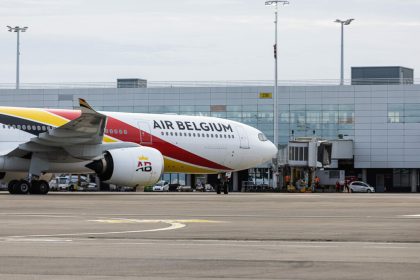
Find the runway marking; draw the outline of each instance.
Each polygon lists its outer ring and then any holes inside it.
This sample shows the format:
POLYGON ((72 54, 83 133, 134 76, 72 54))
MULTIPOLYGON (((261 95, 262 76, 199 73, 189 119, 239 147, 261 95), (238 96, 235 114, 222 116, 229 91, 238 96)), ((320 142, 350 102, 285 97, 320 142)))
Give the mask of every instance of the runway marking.
POLYGON ((26 217, 40 217, 59 218, 69 218, 78 217, 74 215, 50 214, 44 214, 38 213, 40 214, 32 213, 34 214, 26 213, 0 213, 1 216, 7 216, 26 217))
POLYGON ((50 234, 34 235, 14 236, 10 236, 6 238, 13 239, 22 238, 26 239, 30 238, 47 237, 75 236, 103 235, 119 234, 138 233, 153 232, 173 230, 183 228, 187 225, 184 223, 217 223, 220 221, 200 220, 196 219, 186 220, 147 220, 125 219, 106 219, 102 220, 87 220, 93 222, 114 224, 118 224, 129 223, 133 224, 137 223, 139 224, 143 223, 150 224, 160 223, 169 224, 169 226, 160 228, 152 229, 141 230, 119 231, 97 232, 68 233, 50 234))
POLYGON ((68 239, 55 239, 37 238, 2 238, 4 239, 0 239, 1 241, 6 242, 49 242, 53 242, 60 243, 71 242, 74 240, 68 239))
POLYGON ((412 215, 402 215, 403 217, 414 218, 420 218, 420 214, 416 214, 412 215))
POLYGON ((183 223, 181 224, 188 223, 220 223, 220 221, 215 221, 200 219, 191 219, 181 220, 159 219, 150 219, 144 220, 146 219, 132 219, 118 218, 114 218, 112 219, 108 219, 90 220, 88 221, 95 222, 104 223, 117 224, 121 224, 148 223, 167 223, 171 224, 174 223, 183 223))

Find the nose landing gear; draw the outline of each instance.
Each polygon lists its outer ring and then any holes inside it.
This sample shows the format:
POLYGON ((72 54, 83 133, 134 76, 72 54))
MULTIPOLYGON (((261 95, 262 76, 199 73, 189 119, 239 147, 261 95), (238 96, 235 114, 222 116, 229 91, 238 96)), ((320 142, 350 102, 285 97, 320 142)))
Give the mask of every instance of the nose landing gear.
POLYGON ((221 194, 222 188, 224 194, 228 194, 229 192, 229 187, 228 183, 230 178, 230 173, 220 173, 218 176, 219 181, 217 185, 216 186, 216 190, 217 194, 221 194))

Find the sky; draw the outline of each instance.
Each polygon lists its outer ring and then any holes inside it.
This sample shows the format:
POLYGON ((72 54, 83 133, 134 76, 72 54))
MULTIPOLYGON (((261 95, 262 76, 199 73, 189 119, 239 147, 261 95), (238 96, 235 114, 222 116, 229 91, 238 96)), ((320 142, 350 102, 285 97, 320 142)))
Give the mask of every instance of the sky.
MULTIPOLYGON (((272 80, 274 75, 273 45, 274 41, 274 7, 264 5, 265 0, 41 0, 0 0, 0 83, 14 83, 16 78, 16 34, 8 32, 6 26, 29 26, 27 32, 21 34, 21 83, 106 82, 113 82, 118 78, 143 78, 153 81, 220 81, 243 80, 272 80)), ((415 69, 415 78, 420 78, 420 0, 290 0, 290 5, 279 7, 278 38, 278 58, 279 80, 299 80, 340 79, 340 25, 333 20, 355 18, 354 22, 345 28, 345 78, 350 79, 350 66, 403 66, 415 69)))

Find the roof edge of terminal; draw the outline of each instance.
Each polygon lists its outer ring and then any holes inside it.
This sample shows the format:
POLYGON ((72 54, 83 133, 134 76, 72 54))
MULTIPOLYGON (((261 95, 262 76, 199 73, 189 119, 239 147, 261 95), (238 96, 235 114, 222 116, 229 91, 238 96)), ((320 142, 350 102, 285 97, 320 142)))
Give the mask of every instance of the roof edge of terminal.
MULTIPOLYGON (((147 88, 189 88, 194 87, 198 88, 211 87, 260 87, 273 86, 274 84, 273 80, 221 80, 219 81, 147 81, 147 88)), ((117 82, 62 82, 58 83, 19 83, 19 89, 80 89, 103 88, 118 88, 117 82)), ((340 80, 336 79, 308 79, 304 80, 278 80, 278 86, 340 86, 340 80)), ((388 79, 368 79, 364 85, 376 85, 380 84, 385 85, 399 85, 420 84, 420 79, 388 79)), ((0 83, 0 89, 16 89, 16 84, 14 83, 0 83)), ((352 85, 352 80, 349 79, 344 81, 344 86, 348 86, 352 85)), ((131 87, 135 89, 139 87, 131 87)))

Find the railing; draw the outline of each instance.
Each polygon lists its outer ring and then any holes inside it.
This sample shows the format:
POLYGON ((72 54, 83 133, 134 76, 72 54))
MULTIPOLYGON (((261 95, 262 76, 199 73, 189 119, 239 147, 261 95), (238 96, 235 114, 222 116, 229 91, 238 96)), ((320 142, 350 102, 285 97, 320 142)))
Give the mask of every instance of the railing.
MULTIPOLYGON (((170 88, 193 87, 226 87, 273 86, 273 80, 232 80, 228 81, 147 81, 147 88, 170 88)), ((19 85, 20 89, 78 89, 101 88, 117 88, 117 82, 65 82, 61 83, 22 83, 19 85)), ((345 85, 377 85, 414 84, 420 84, 420 79, 386 79, 360 79, 346 80, 345 85)), ((340 82, 336 79, 314 79, 312 80, 278 80, 278 86, 337 86, 340 82)), ((17 86, 13 83, 0 83, 0 89, 13 89, 17 86)))

